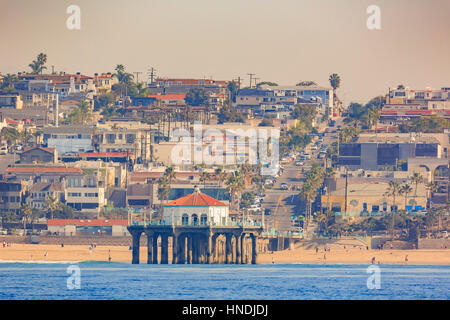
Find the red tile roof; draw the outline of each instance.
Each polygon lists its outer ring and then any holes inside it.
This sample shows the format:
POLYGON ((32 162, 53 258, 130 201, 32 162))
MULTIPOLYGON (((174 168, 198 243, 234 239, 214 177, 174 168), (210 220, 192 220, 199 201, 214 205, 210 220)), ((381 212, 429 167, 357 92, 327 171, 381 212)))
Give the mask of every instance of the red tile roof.
POLYGON ((82 220, 76 219, 48 219, 47 224, 47 225, 52 226, 63 226, 67 225, 86 226, 104 226, 121 225, 126 226, 127 224, 127 220, 123 219, 112 220, 102 219, 80 219, 82 220))
POLYGON ((192 206, 197 207, 197 206, 201 207, 212 206, 227 206, 226 204, 211 197, 205 194, 199 192, 195 192, 193 193, 188 195, 172 201, 164 205, 168 207, 173 206, 192 206))
POLYGON ((186 94, 167 94, 163 95, 148 95, 149 98, 155 98, 159 100, 184 100, 186 96, 186 94))
POLYGON ((55 167, 8 167, 5 172, 8 173, 83 173, 82 169, 80 168, 75 168, 55 167))

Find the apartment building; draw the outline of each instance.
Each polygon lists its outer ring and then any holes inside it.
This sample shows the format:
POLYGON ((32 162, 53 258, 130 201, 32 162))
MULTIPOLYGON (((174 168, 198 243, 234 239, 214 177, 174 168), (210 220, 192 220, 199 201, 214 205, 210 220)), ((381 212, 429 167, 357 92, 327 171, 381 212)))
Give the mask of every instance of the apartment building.
POLYGON ((64 193, 64 183, 58 182, 37 182, 32 185, 29 189, 29 195, 26 199, 26 202, 30 207, 35 208, 40 210, 44 209, 48 207, 47 201, 49 197, 54 198, 63 203, 65 202, 64 193))
POLYGON ((18 214, 20 213, 20 210, 27 196, 28 192, 28 181, 9 181, 5 180, 0 182, 0 212, 12 212, 18 214))
POLYGON ((0 108, 4 108, 21 109, 23 108, 24 104, 22 97, 18 92, 14 92, 12 93, 0 93, 0 108))
POLYGON ((94 136, 95 140, 95 148, 98 152, 105 153, 123 152, 128 153, 130 158, 140 162, 149 161, 151 156, 150 149, 152 136, 152 132, 147 128, 140 128, 132 129, 124 127, 111 127, 107 128, 98 128, 94 136))
MULTIPOLYGON (((401 89, 390 89, 387 104, 419 104, 424 107, 429 108, 429 102, 433 107, 433 103, 448 101, 450 101, 450 87, 443 87, 440 89, 436 89, 428 88, 421 90, 414 90, 407 87, 401 89)), ((448 104, 444 105, 448 107, 448 104)))
POLYGON ((342 171, 336 179, 328 179, 326 184, 325 191, 320 197, 322 210, 327 209, 338 213, 344 216, 378 216, 395 211, 402 210, 408 211, 415 210, 423 210, 427 208, 427 192, 424 184, 419 184, 416 191, 413 185, 414 191, 406 195, 396 196, 395 203, 393 197, 386 195, 390 181, 396 181, 400 184, 407 183, 411 184, 408 180, 408 174, 395 175, 392 173, 382 176, 368 177, 367 173, 355 172, 349 173, 349 177, 346 180, 345 175, 342 171))
POLYGON ((328 107, 329 115, 333 114, 333 108, 334 104, 333 99, 333 91, 331 87, 307 86, 274 86, 262 85, 255 88, 250 88, 240 89, 236 97, 235 107, 245 113, 261 113, 267 110, 273 110, 274 108, 281 107, 288 109, 292 106, 298 103, 312 103, 317 105, 320 112, 324 113, 328 107))
POLYGON ((195 88, 203 88, 208 93, 223 94, 227 94, 227 88, 229 81, 224 81, 208 79, 194 79, 172 78, 158 78, 151 84, 149 84, 149 90, 151 94, 186 94, 190 89, 195 88))
POLYGON ((44 130, 43 140, 47 147, 57 149, 58 154, 73 153, 92 151, 93 149, 93 144, 94 126, 80 126, 64 125, 66 126, 52 127, 45 127, 44 130))
POLYGON ((86 186, 80 187, 66 186, 65 190, 65 194, 66 204, 76 210, 92 214, 99 214, 107 204, 105 196, 105 188, 97 186, 86 186))
POLYGON ((412 158, 422 158, 424 161, 429 158, 433 159, 446 157, 447 151, 447 147, 443 148, 439 140, 432 136, 424 136, 414 137, 409 134, 392 134, 384 134, 380 135, 370 134, 362 134, 355 143, 342 143, 339 147, 339 165, 346 166, 353 169, 378 170, 382 170, 389 166, 396 166, 400 161, 405 162, 412 158))

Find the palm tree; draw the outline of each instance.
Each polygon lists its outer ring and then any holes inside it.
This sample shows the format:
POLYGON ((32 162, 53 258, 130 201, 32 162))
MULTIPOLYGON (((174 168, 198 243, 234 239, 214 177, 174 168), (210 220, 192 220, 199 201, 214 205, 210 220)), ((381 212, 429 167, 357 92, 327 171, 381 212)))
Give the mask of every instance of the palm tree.
POLYGON ((18 81, 18 79, 17 75, 13 74, 7 74, 3 77, 2 86, 0 86, 4 89, 14 89, 14 83, 18 81))
POLYGON ((240 194, 244 188, 243 178, 240 172, 241 171, 236 171, 232 174, 231 174, 227 182, 227 189, 230 195, 232 206, 239 208, 240 200, 240 194))
POLYGON ((397 211, 396 202, 396 197, 400 194, 400 190, 401 188, 399 183, 394 181, 390 181, 388 187, 387 192, 386 190, 385 196, 394 198, 393 199, 393 206, 392 206, 394 210, 391 210, 392 220, 392 241, 394 238, 395 220, 394 216, 397 211))
POLYGON ((164 175, 170 184, 172 184, 172 182, 176 177, 176 173, 173 167, 171 166, 167 168, 166 169, 164 175))
POLYGON ((306 202, 305 207, 305 224, 304 229, 307 230, 310 221, 311 213, 312 200, 314 199, 317 191, 314 188, 311 182, 307 181, 305 181, 302 186, 301 190, 300 195, 305 201, 306 202))
POLYGON ((123 84, 128 84, 132 82, 133 78, 134 78, 132 74, 125 72, 125 67, 121 64, 120 64, 116 66, 115 71, 116 69, 116 74, 113 75, 116 76, 118 81, 123 84))
POLYGON ((162 178, 158 180, 158 195, 160 199, 168 201, 170 193, 172 181, 175 179, 176 175, 174 168, 170 166, 170 167, 166 168, 166 169, 162 178))
POLYGON ((85 125, 91 122, 92 120, 92 111, 90 105, 84 100, 79 102, 77 108, 76 108, 68 115, 67 122, 71 124, 85 125))
POLYGON ((33 62, 29 64, 29 66, 32 70, 32 74, 42 74, 43 70, 48 68, 44 66, 47 61, 47 55, 43 53, 40 53, 37 57, 37 59, 32 61, 33 62))
POLYGON ((418 184, 423 183, 424 179, 422 175, 420 173, 416 172, 414 172, 412 176, 409 178, 414 185, 415 185, 414 194, 414 199, 416 204, 417 204, 416 200, 417 194, 418 184))
POLYGON ((432 181, 434 182, 428 182, 430 183, 426 184, 427 196, 427 208, 430 208, 431 206, 431 199, 432 193, 437 191, 438 190, 438 186, 436 182, 432 181))
POLYGON ((377 135, 378 130, 377 129, 377 125, 379 121, 381 114, 380 108, 376 107, 373 107, 375 108, 369 110, 368 113, 368 118, 370 126, 374 125, 375 127, 375 131, 377 137, 377 135))
POLYGON ((170 184, 167 179, 167 178, 163 176, 163 177, 158 180, 158 196, 162 201, 166 200, 167 201, 169 197, 170 193, 170 184))
POLYGON ((408 194, 410 194, 413 190, 409 184, 405 184, 401 186, 400 193, 401 194, 405 196, 405 210, 406 210, 408 194))
POLYGON ((200 177, 200 181, 204 183, 204 188, 206 188, 206 181, 210 179, 210 174, 208 172, 204 171, 203 170, 200 177))
POLYGON ((340 87, 341 80, 339 75, 335 73, 334 73, 330 75, 329 79, 330 85, 332 86, 333 92, 337 91, 335 90, 340 87))
POLYGON ((58 198, 55 196, 48 196, 45 201, 47 206, 47 209, 50 214, 51 219, 55 218, 54 217, 54 213, 59 210, 61 209, 62 205, 58 198))
POLYGON ((222 168, 217 168, 215 171, 215 177, 217 181, 218 185, 218 187, 216 195, 216 199, 218 199, 219 194, 219 190, 222 184, 222 181, 224 181, 226 177, 226 173, 224 172, 222 168))
POLYGON ((26 233, 26 226, 27 222, 31 217, 33 213, 33 211, 31 207, 27 204, 25 203, 22 205, 20 210, 22 214, 23 228, 24 232, 23 234, 25 237, 26 233))

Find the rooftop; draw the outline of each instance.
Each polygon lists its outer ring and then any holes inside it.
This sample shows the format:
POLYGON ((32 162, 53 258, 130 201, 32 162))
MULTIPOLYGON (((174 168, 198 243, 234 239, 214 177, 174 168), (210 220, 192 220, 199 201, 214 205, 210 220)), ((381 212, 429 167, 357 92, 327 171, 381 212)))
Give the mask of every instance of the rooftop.
POLYGON ((184 207, 182 206, 197 207, 211 207, 209 206, 215 207, 222 206, 227 207, 226 204, 200 192, 196 191, 196 192, 172 201, 163 206, 169 207, 176 206, 184 207))
POLYGON ((418 144, 425 143, 430 144, 432 143, 439 144, 439 142, 436 138, 428 136, 423 136, 411 138, 409 134, 382 135, 368 134, 363 134, 358 137, 357 143, 414 143, 418 144))
POLYGON ((34 183, 32 187, 30 188, 30 192, 32 192, 57 191, 62 192, 63 190, 63 184, 60 182, 36 182, 38 183, 34 183))
POLYGON ((126 226, 128 222, 127 220, 122 219, 118 220, 96 219, 80 219, 82 220, 74 219, 50 219, 47 221, 47 225, 52 226, 63 226, 67 225, 86 226, 106 226, 121 225, 126 226))
POLYGON ((83 173, 83 170, 80 168, 76 168, 56 167, 10 167, 5 170, 6 173, 38 173, 36 174, 43 173, 83 173))

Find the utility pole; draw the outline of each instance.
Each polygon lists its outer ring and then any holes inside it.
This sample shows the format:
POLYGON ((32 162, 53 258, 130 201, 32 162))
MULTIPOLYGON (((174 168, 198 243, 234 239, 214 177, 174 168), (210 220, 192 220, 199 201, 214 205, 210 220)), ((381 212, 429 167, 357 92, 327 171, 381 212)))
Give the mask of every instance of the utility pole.
POLYGON ((259 83, 256 81, 261 79, 257 77, 254 78, 255 82, 255 87, 257 87, 257 83, 259 83))
POLYGON ((250 76, 250 88, 252 88, 252 77, 257 74, 251 73, 246 74, 250 76))
POLYGON ((156 71, 152 66, 148 71, 149 76, 150 80, 150 84, 153 84, 154 83, 155 71, 156 71))
POLYGON ((138 84, 139 80, 139 74, 143 73, 141 72, 133 72, 136 76, 136 84, 138 84))

